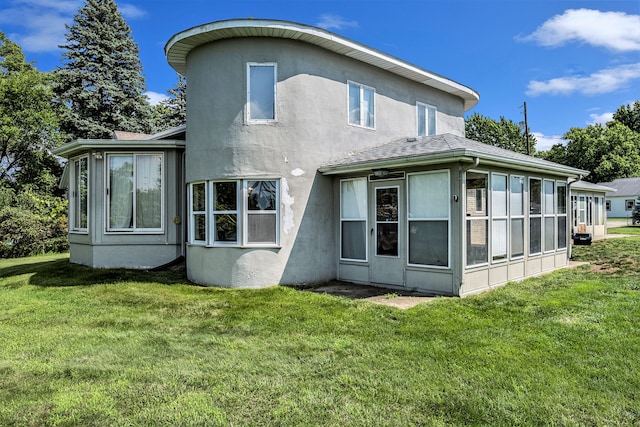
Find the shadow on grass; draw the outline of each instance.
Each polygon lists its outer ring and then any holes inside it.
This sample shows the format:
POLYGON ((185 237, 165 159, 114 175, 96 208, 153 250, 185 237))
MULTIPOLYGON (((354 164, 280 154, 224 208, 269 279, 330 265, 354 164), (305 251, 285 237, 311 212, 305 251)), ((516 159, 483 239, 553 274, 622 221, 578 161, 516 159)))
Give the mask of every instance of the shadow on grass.
POLYGON ((183 284, 191 284, 187 279, 185 270, 183 266, 175 266, 163 271, 135 270, 121 269, 98 269, 76 264, 70 263, 68 258, 36 262, 26 262, 6 267, 0 269, 0 278, 6 278, 28 274, 32 274, 28 281, 30 285, 45 287, 84 286, 103 284, 108 284, 126 281, 143 282, 154 282, 168 285, 183 284))

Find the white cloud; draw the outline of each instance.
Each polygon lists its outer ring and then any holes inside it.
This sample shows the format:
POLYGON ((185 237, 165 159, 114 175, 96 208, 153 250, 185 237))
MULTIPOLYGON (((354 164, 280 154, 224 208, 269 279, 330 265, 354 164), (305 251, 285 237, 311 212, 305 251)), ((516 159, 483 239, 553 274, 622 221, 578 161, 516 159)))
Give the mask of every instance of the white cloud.
MULTIPOLYGON (((10 39, 15 42, 26 52, 58 52, 58 46, 66 42, 65 35, 67 31, 65 25, 71 25, 74 16, 83 4, 83 0, 8 0, 0 10, 0 25, 9 24, 22 27, 22 31, 6 34, 10 39)), ((123 4, 119 6, 120 13, 128 19, 142 18, 146 13, 144 10, 130 4, 123 4)))
POLYGON ((598 114, 590 114, 591 121, 587 121, 587 125, 601 124, 603 125, 612 120, 613 120, 613 112, 604 112, 606 113, 598 114))
POLYGON ((123 3, 118 5, 118 9, 123 16, 127 19, 137 19, 146 16, 147 12, 144 10, 132 4, 123 3))
POLYGON ((148 91, 143 94, 149 99, 149 103, 153 106, 154 106, 165 100, 169 98, 166 94, 159 93, 151 91, 148 91))
POLYGON ((65 24, 70 23, 73 15, 82 4, 80 0, 14 0, 9 7, 3 9, 0 13, 0 24, 7 24, 20 25, 24 28, 24 32, 8 34, 10 39, 18 44, 26 52, 42 52, 57 51, 59 45, 65 43, 65 24))
POLYGON ((566 11, 561 15, 557 15, 545 22, 531 34, 520 39, 526 41, 533 41, 545 46, 559 46, 572 41, 589 44, 593 46, 602 47, 616 51, 640 51, 640 15, 631 15, 621 12, 605 12, 587 9, 571 9, 566 11))
POLYGON ((357 28, 359 25, 357 21, 348 21, 344 18, 340 16, 331 14, 324 14, 319 17, 319 20, 316 24, 316 26, 329 30, 334 29, 338 30, 346 28, 357 28))
POLYGON ((569 141, 562 139, 561 135, 556 135, 548 136, 543 134, 539 132, 532 132, 532 134, 536 139, 536 151, 548 151, 553 145, 557 144, 561 144, 565 145, 569 141))
POLYGON ((640 78, 640 63, 622 65, 614 68, 604 69, 596 72, 588 76, 571 76, 555 78, 547 81, 533 81, 529 82, 526 94, 530 96, 536 96, 544 94, 559 95, 566 95, 574 93, 581 93, 585 95, 593 95, 609 93, 625 87, 632 81, 640 78))

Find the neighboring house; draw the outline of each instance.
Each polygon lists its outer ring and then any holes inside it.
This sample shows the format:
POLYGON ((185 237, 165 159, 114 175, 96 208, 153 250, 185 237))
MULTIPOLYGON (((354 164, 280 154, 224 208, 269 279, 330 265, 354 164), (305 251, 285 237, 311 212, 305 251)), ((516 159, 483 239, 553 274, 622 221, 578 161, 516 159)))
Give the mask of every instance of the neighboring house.
POLYGON ((606 194, 616 193, 613 188, 599 184, 595 184, 585 181, 577 181, 570 183, 571 203, 571 212, 573 219, 572 230, 572 234, 579 233, 584 233, 591 234, 593 238, 601 237, 607 235, 607 218, 605 210, 608 200, 606 194))
MULTIPOLYGON (((86 253, 108 251, 115 258, 111 265, 151 267, 151 251, 159 251, 156 266, 184 253, 188 277, 198 284, 231 287, 261 287, 279 284, 313 283, 335 279, 399 289, 413 289, 437 294, 462 296, 569 265, 569 181, 589 172, 508 151, 464 138, 464 113, 476 105, 480 96, 471 88, 320 28, 282 21, 249 19, 214 22, 175 34, 164 47, 170 65, 187 78, 187 113, 184 177, 180 157, 183 141, 150 140, 131 142, 120 150, 121 141, 77 141, 56 153, 72 158, 72 172, 82 158, 88 163, 88 208, 70 202, 71 221, 85 208, 90 224, 70 232, 72 262, 103 267, 86 253), (136 210, 145 210, 146 198, 122 197, 128 204, 111 214, 109 184, 124 161, 149 152, 162 153, 164 184, 151 187, 162 192, 161 228, 151 229, 130 226, 136 210), (163 252, 162 240, 172 249, 163 252)), ((124 173, 130 184, 149 177, 146 170, 124 173)), ((77 172, 69 178, 71 189, 80 186, 77 172)))
POLYGON ((614 189, 606 194, 607 199, 606 212, 608 218, 631 218, 634 205, 635 199, 640 196, 640 177, 624 178, 617 179, 611 182, 604 182, 600 184, 614 189))

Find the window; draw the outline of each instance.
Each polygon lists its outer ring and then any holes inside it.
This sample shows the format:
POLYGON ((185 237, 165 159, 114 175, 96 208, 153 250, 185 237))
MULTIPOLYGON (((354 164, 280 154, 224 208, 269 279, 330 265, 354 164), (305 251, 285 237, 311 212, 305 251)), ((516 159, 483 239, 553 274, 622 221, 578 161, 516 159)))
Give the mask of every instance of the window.
POLYGON ((348 118, 348 124, 358 126, 374 129, 375 127, 375 89, 364 85, 352 82, 348 82, 348 118))
POLYGON ((628 211, 632 211, 634 206, 634 199, 628 199, 626 200, 625 201, 625 210, 628 211))
POLYGON ((108 231, 157 232, 163 229, 164 202, 163 195, 163 154, 108 154, 107 203, 108 231))
POLYGON ((88 157, 84 156, 70 161, 70 180, 71 184, 70 205, 70 223, 72 231, 86 232, 88 228, 88 157))
POLYGON ((606 200, 605 202, 606 206, 606 210, 607 212, 611 211, 611 200, 606 200))
POLYGON ((556 184, 557 198, 556 210, 557 216, 557 249, 563 249, 567 247, 567 187, 565 182, 558 181, 556 184))
POLYGON ((529 178, 529 203, 530 207, 529 228, 529 254, 537 254, 541 253, 542 247, 542 204, 541 179, 529 178))
POLYGON ((543 180, 544 200, 544 252, 554 251, 556 242, 555 237, 556 226, 555 225, 555 181, 547 180, 543 180))
POLYGON ((357 178, 341 181, 341 203, 340 207, 341 225, 341 259, 350 260, 367 261, 367 183, 366 178, 357 178))
POLYGON ((418 102, 417 105, 417 128, 418 136, 427 136, 436 134, 436 109, 435 107, 418 102))
POLYGON ((511 221, 511 259, 524 257, 524 225, 525 221, 524 212, 524 177, 512 175, 510 178, 510 200, 509 209, 511 221))
POLYGON ((450 185, 449 170, 408 175, 408 226, 409 264, 443 267, 449 267, 449 251, 450 185))
POLYGON ((471 266, 482 264, 488 263, 488 221, 487 202, 488 176, 486 173, 474 172, 466 172, 466 265, 471 266))
POLYGON ((273 63, 247 63, 247 120, 254 123, 265 122, 271 122, 276 120, 276 98, 277 64, 273 63))
POLYGON ((211 181, 194 183, 190 184, 190 207, 189 242, 193 244, 203 244, 215 246, 271 246, 279 244, 279 220, 280 208, 279 180, 244 180, 240 181, 211 181))
POLYGON ((492 202, 491 204, 492 208, 491 213, 492 222, 491 243, 492 261, 503 261, 507 259, 507 243, 508 233, 507 228, 508 216, 507 203, 508 199, 507 192, 507 176, 502 174, 493 173, 491 176, 491 183, 492 193, 491 198, 492 202))

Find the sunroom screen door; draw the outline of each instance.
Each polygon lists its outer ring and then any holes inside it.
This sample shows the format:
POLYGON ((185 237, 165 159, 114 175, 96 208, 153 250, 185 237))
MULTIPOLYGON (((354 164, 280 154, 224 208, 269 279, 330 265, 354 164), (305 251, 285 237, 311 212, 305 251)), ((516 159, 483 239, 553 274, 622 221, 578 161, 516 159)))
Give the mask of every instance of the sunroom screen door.
POLYGON ((403 181, 398 181, 372 183, 373 198, 371 197, 372 202, 371 223, 371 248, 370 281, 374 283, 402 286, 404 285, 405 249, 406 245, 404 237, 403 181))

